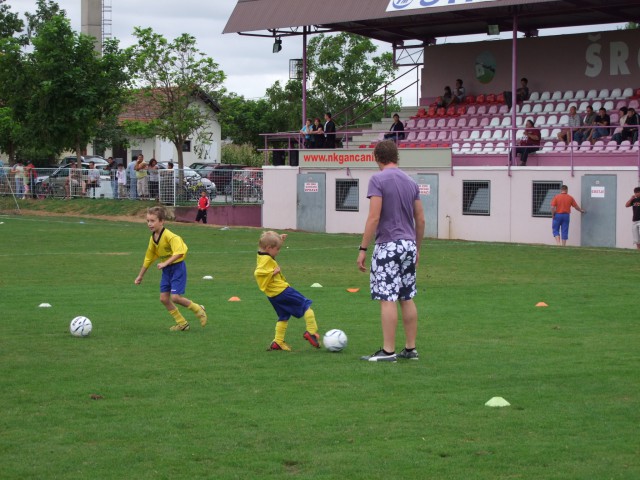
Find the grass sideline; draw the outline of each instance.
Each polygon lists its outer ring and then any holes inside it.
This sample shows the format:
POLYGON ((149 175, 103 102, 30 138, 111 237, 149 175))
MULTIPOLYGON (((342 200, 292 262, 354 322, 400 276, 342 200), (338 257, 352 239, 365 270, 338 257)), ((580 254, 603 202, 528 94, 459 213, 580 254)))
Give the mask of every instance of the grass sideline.
POLYGON ((133 285, 150 234, 143 224, 72 217, 34 217, 26 215, 0 217, 2 314, 0 325, 1 390, 4 410, 0 420, 0 456, 3 479, 239 478, 360 479, 395 477, 434 479, 636 479, 640 477, 638 370, 640 366, 636 287, 640 260, 635 251, 428 240, 424 246, 419 274, 420 361, 378 366, 357 360, 380 347, 378 306, 367 297, 368 277, 356 269, 358 236, 291 232, 279 260, 289 282, 312 299, 321 331, 341 327, 349 337, 349 347, 339 355, 313 349, 302 340, 303 321, 293 319, 286 337, 295 352, 266 352, 276 322, 270 305, 258 290, 252 276, 258 232, 254 229, 221 229, 185 224, 169 225, 188 242, 189 298, 206 305, 211 324, 185 333, 169 333, 170 319, 158 301, 158 272, 149 271, 142 286, 133 285), (68 324, 75 315, 88 315, 95 327, 91 337, 79 340, 68 335, 68 324), (483 406, 493 395, 505 397, 512 406, 496 409, 483 406), (348 287, 360 287, 360 293, 346 293, 348 287), (37 308, 41 302, 51 303, 53 308, 37 308), (242 302, 227 302, 235 294, 242 302), (536 309, 539 300, 550 306, 536 309), (316 281, 324 288, 308 288, 316 281))

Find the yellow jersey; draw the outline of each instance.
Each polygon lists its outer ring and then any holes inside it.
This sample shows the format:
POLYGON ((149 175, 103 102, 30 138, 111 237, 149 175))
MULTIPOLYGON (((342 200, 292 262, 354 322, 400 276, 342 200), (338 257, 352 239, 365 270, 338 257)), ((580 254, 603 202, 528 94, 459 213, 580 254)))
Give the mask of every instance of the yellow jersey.
POLYGON ((278 265, 274 258, 268 254, 263 252, 258 252, 257 257, 257 264, 254 275, 259 288, 263 292, 269 297, 275 297, 284 291, 289 285, 281 272, 275 275, 273 275, 274 270, 278 267, 278 265))
POLYGON ((164 228, 160 233, 160 235, 156 244, 152 233, 145 256, 143 267, 148 268, 156 259, 160 259, 161 262, 176 254, 181 254, 184 256, 171 263, 175 264, 185 260, 188 248, 180 236, 164 228))

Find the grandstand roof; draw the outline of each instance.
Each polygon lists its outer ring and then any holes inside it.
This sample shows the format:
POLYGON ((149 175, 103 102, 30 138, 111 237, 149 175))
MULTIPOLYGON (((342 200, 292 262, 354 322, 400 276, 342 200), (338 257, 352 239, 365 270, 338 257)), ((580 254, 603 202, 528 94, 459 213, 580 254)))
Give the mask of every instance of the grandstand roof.
POLYGON ((400 43, 406 40, 428 41, 438 37, 487 33, 488 24, 499 25, 501 31, 512 31, 513 17, 517 13, 518 30, 528 32, 551 28, 617 23, 640 22, 640 0, 478 0, 450 5, 446 0, 425 2, 433 6, 421 6, 420 0, 324 0, 312 3, 298 0, 239 0, 222 33, 240 33, 265 36, 302 34, 301 26, 309 26, 322 31, 347 31, 391 43, 400 43), (392 4, 403 5, 402 9, 387 11, 392 4))

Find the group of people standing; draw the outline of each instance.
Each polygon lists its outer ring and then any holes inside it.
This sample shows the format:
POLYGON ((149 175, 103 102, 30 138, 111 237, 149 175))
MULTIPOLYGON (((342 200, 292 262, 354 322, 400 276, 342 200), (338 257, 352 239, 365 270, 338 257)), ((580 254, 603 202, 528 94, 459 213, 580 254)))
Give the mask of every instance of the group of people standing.
POLYGON ((316 117, 313 121, 309 118, 307 118, 305 124, 300 131, 300 134, 304 135, 304 148, 325 148, 332 149, 336 147, 336 126, 331 113, 327 112, 324 116, 325 121, 322 125, 320 118, 316 117))
POLYGON ((121 163, 117 162, 110 156, 108 159, 109 164, 107 168, 110 174, 114 198, 124 198, 128 195, 130 199, 144 199, 159 200, 159 191, 160 177, 159 168, 157 160, 153 158, 146 164, 143 153, 137 156, 135 163, 133 160, 125 169, 121 163))

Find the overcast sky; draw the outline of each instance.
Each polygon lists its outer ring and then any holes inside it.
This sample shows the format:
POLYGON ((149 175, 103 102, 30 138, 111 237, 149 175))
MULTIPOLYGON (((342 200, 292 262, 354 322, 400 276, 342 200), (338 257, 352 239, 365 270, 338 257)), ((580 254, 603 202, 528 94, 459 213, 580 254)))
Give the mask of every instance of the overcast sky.
MULTIPOLYGON (((284 83, 288 80, 289 68, 289 59, 302 58, 302 37, 283 38, 282 51, 276 54, 272 53, 273 40, 267 38, 243 36, 236 34, 221 34, 238 0, 180 0, 176 2, 163 0, 105 0, 111 4, 112 36, 120 40, 121 47, 126 47, 135 43, 132 33, 135 26, 150 27, 156 32, 171 40, 183 33, 189 33, 196 38, 198 48, 216 61, 227 76, 225 84, 227 90, 249 98, 264 97, 265 90, 278 80, 284 83)), ((73 28, 79 32, 81 28, 81 0, 57 0, 58 5, 65 10, 73 28)), ((7 0, 12 11, 20 13, 35 11, 36 0, 7 0)), ((410 88, 400 96, 404 105, 417 105, 415 88, 410 88)), ((378 42, 378 53, 391 50, 391 46, 378 42)), ((416 79, 412 74, 405 77, 409 83, 416 79)), ((403 87, 397 86, 396 91, 403 87)))

